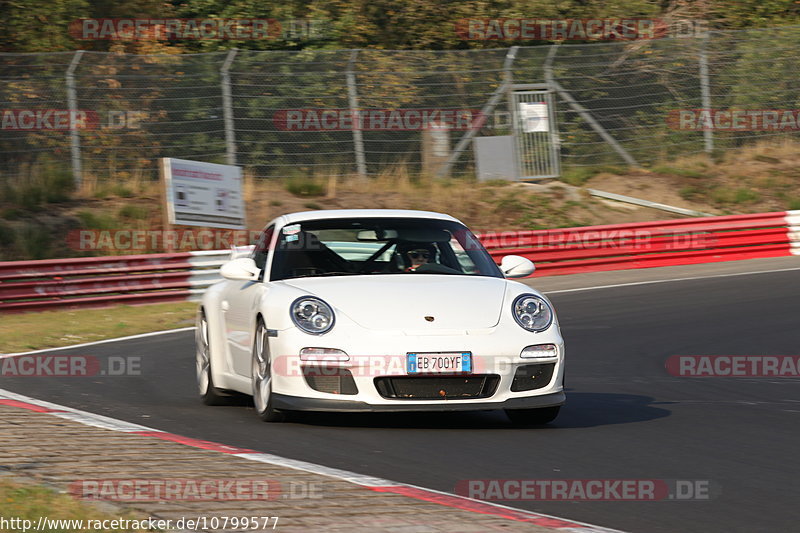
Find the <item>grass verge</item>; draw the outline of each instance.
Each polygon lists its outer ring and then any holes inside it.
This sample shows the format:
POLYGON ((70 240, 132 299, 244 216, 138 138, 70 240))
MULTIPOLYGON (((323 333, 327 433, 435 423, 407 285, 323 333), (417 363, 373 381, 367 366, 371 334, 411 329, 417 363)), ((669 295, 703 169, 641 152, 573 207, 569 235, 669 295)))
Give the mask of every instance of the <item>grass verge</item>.
MULTIPOLYGON (((75 499, 69 495, 60 493, 44 486, 25 483, 20 483, 5 479, 0 479, 0 515, 8 521, 15 519, 17 524, 29 524, 32 530, 38 525, 41 516, 51 520, 50 524, 42 524, 41 532, 68 532, 85 530, 72 524, 53 522, 58 521, 82 520, 84 523, 98 521, 122 519, 134 522, 138 518, 128 511, 118 514, 110 514, 87 503, 75 499)), ((129 529, 109 528, 102 531, 147 531, 144 529, 129 529)), ((23 531, 17 527, 6 528, 0 527, 0 531, 23 531)), ((125 525, 123 521, 117 525, 125 525)))
POLYGON ((155 331, 180 328, 194 325, 194 319, 197 306, 196 302, 180 302, 135 306, 121 306, 99 309, 86 309, 47 311, 35 313, 14 314, 3 316, 0 326, 0 353, 9 353, 65 346, 155 331))

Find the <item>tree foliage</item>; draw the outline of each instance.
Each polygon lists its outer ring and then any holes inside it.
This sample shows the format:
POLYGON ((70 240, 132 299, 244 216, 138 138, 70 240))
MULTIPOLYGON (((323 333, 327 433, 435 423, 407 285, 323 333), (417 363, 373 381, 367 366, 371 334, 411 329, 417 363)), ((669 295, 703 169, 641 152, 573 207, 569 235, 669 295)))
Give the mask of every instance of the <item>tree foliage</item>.
POLYGON ((583 0, 472 0, 287 0, 280 2, 265 2, 258 0, 175 0, 168 2, 152 0, 1 0, 0 50, 7 52, 45 52, 81 49, 141 52, 141 42, 79 41, 69 35, 69 22, 82 18, 268 18, 282 21, 302 19, 317 21, 315 35, 286 35, 273 39, 244 41, 212 40, 164 42, 159 46, 181 52, 212 51, 229 48, 268 50, 364 48, 391 49, 454 49, 502 47, 520 43, 505 41, 465 41, 457 36, 454 25, 459 19, 482 18, 628 18, 705 19, 716 29, 738 29, 776 25, 800 24, 800 3, 792 0, 609 0, 594 2, 583 0))

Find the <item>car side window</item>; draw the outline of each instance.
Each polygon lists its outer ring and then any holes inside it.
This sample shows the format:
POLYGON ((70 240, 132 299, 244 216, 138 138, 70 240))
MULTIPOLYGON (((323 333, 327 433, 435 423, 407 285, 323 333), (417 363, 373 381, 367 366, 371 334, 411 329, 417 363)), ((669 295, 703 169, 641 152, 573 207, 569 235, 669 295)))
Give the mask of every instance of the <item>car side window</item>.
POLYGON ((271 225, 260 234, 255 246, 253 253, 253 259, 256 265, 261 271, 258 279, 263 282, 264 275, 269 249, 274 231, 274 225, 271 225))

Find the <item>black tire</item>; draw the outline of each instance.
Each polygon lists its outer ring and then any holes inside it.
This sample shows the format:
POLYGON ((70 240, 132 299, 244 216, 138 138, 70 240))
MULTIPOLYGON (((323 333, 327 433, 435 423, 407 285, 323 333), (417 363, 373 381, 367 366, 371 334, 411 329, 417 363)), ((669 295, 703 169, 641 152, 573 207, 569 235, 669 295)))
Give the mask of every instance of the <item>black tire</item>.
POLYGON ((521 425, 544 425, 549 423, 556 419, 560 410, 560 406, 541 408, 531 409, 506 409, 505 412, 508 417, 514 424, 521 425))
POLYGON ((210 346, 210 332, 204 311, 200 309, 197 315, 195 336, 196 348, 196 373, 198 388, 201 400, 205 405, 224 405, 228 402, 229 396, 214 385, 211 369, 210 346))
POLYGON ((251 375, 252 383, 253 401, 257 415, 265 422, 282 422, 285 417, 284 413, 273 408, 272 404, 271 383, 271 364, 267 332, 263 321, 260 317, 257 322, 252 354, 251 375))

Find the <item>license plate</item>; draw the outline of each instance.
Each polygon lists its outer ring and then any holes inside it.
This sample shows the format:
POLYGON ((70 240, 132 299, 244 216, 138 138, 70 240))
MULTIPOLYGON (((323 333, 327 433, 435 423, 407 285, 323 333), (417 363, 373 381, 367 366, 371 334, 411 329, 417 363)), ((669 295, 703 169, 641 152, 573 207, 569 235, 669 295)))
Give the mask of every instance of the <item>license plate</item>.
POLYGON ((407 353, 407 374, 434 373, 469 373, 472 369, 470 352, 449 352, 445 353, 407 353))

